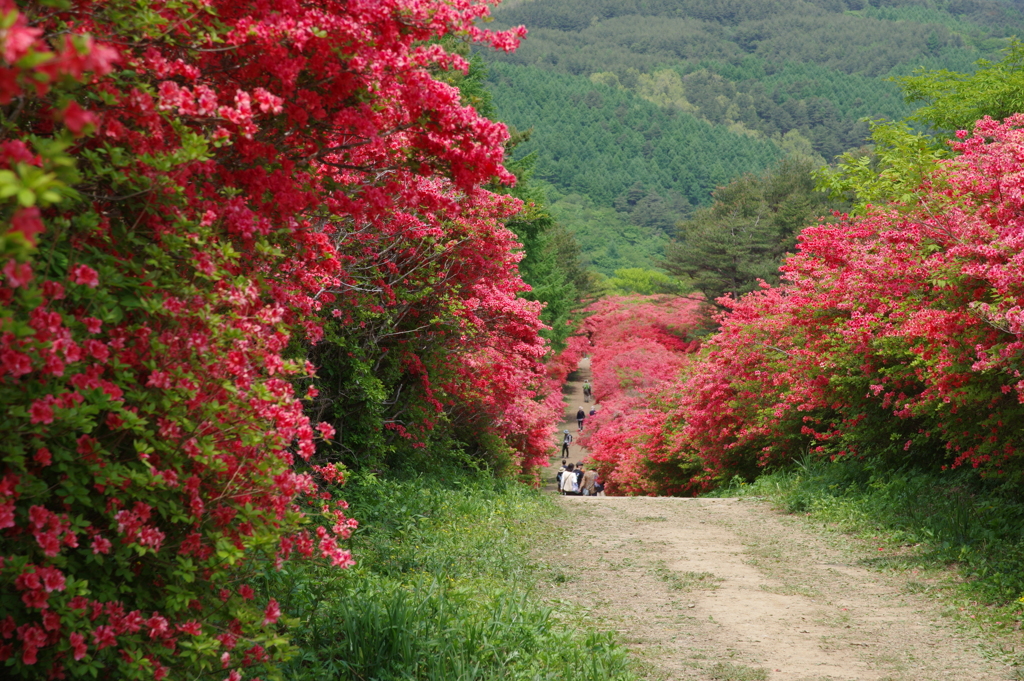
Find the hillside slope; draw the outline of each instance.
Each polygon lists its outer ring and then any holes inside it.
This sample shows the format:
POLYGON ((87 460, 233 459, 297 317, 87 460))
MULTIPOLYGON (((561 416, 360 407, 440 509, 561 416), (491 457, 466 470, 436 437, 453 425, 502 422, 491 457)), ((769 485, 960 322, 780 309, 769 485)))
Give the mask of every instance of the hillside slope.
MULTIPOLYGON (((910 74, 918 68, 970 71, 977 60, 996 57, 1012 35, 1024 35, 1024 3, 1019 0, 511 0, 495 11, 497 26, 525 24, 531 33, 516 53, 487 55, 499 118, 520 128, 533 128, 534 136, 517 153, 537 153, 537 174, 563 193, 619 212, 622 222, 650 231, 652 224, 672 224, 692 206, 709 205, 713 189, 744 173, 758 172, 786 155, 810 156, 826 161, 863 143, 868 129, 862 118, 902 118, 911 111, 891 77, 910 74), (632 215, 637 190, 660 204, 658 215, 632 215)), ((601 270, 615 267, 615 258, 603 258, 601 270)), ((568 224, 577 234, 587 231, 587 224, 568 224)), ((579 215, 581 211, 563 210, 561 215, 579 215)))

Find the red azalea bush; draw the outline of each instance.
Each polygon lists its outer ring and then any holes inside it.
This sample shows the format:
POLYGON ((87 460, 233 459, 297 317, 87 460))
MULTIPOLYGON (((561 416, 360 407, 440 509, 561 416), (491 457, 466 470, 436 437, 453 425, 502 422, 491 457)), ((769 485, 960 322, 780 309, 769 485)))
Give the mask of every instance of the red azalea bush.
POLYGON ((919 204, 878 209, 864 217, 843 217, 836 223, 804 229, 799 250, 783 267, 784 282, 728 303, 730 311, 720 317, 721 331, 709 340, 700 358, 678 375, 676 385, 633 406, 634 412, 662 412, 661 420, 646 416, 651 444, 642 455, 654 461, 670 458, 699 467, 689 479, 689 491, 698 492, 737 474, 750 478, 761 466, 783 464, 809 450, 823 456, 870 456, 937 467, 969 465, 1016 482, 1022 475, 1020 423, 1024 421, 1024 343, 1024 196, 1020 158, 1024 145, 1024 114, 1003 121, 980 120, 972 136, 961 132, 957 158, 941 162, 923 186, 919 204))
POLYGON ((581 442, 590 452, 611 494, 675 493, 680 490, 678 476, 666 475, 672 464, 659 458, 657 453, 665 450, 665 411, 658 405, 677 388, 679 371, 691 361, 691 355, 701 345, 692 335, 701 320, 701 301, 693 299, 669 296, 606 297, 590 306, 584 328, 593 347, 591 361, 593 393, 599 405, 599 413, 587 420, 587 429, 581 442))
POLYGON ((358 315, 415 311, 432 324, 431 305, 446 307, 445 330, 485 372, 455 371, 450 390, 483 403, 506 434, 537 426, 539 396, 524 392, 528 376, 544 376, 535 307, 519 301, 513 239, 501 224, 518 206, 479 188, 494 177, 512 180, 501 164, 505 129, 461 105, 458 90, 433 76, 466 64, 429 40, 451 33, 510 50, 521 31, 493 34, 473 24, 487 13, 486 3, 472 0, 341 0, 316 3, 177 0, 144 8, 120 2, 0 2, 0 101, 6 121, 0 145, 0 209, 7 227, 0 236, 0 397, 5 407, 0 423, 0 661, 17 677, 113 675, 119 678, 162 678, 176 668, 193 675, 218 672, 237 680, 242 669, 278 659, 288 650, 279 606, 247 582, 263 563, 319 558, 344 568, 352 559, 340 545, 355 524, 344 516, 344 504, 315 482, 339 483, 339 470, 314 459, 317 437, 331 438, 334 427, 308 419, 301 400, 315 398, 314 369, 304 357, 332 325, 365 323, 358 315), (430 270, 434 289, 423 291, 417 272, 430 270), (457 249, 471 243, 473 258, 457 249))

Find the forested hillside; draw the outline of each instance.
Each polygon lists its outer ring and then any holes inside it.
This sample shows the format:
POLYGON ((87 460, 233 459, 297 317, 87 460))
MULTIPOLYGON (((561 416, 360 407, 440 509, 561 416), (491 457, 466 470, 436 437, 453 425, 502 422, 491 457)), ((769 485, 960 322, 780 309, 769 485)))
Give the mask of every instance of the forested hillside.
POLYGON ((996 58, 1012 36, 1024 33, 1024 3, 1007 0, 514 0, 503 3, 495 13, 497 26, 525 25, 530 33, 518 52, 490 55, 490 83, 500 119, 520 128, 533 128, 533 138, 516 152, 537 154, 536 172, 571 201, 571 207, 552 202, 552 212, 578 236, 586 262, 607 274, 617 267, 635 266, 638 257, 650 266, 665 254, 651 222, 675 223, 692 208, 710 204, 713 189, 747 173, 760 173, 787 155, 828 161, 865 143, 869 130, 863 118, 901 119, 912 112, 892 78, 908 75, 918 68, 971 72, 979 59, 996 58), (616 209, 620 223, 643 230, 644 238, 616 238, 606 215, 595 239, 580 207, 590 201, 594 210, 616 209), (633 217, 625 192, 639 188, 661 204, 653 220, 633 217))

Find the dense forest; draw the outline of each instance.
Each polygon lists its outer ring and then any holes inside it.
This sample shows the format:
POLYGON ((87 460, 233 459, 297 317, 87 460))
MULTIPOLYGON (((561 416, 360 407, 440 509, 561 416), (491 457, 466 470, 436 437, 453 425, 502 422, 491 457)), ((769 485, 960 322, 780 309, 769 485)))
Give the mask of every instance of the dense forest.
POLYGON ((997 0, 596 0, 511 0, 495 10, 495 23, 501 27, 523 24, 530 33, 517 52, 488 55, 489 83, 500 119, 535 134, 515 153, 536 155, 536 175, 554 187, 550 211, 580 240, 585 263, 608 276, 617 268, 657 265, 666 252, 653 224, 675 222, 711 202, 713 190, 745 174, 760 173, 786 156, 810 157, 823 163, 866 144, 870 128, 864 119, 901 120, 913 111, 894 79, 922 69, 970 73, 979 59, 996 59, 1012 36, 1024 33, 1023 3, 997 0), (656 215, 632 212, 637 186, 657 203, 656 215), (600 212, 615 209, 618 221, 600 212))

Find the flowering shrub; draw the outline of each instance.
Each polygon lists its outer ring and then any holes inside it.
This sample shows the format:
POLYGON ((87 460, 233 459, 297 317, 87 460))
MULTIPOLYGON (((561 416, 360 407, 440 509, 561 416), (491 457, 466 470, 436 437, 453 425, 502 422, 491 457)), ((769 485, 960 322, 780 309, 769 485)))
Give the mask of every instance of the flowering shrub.
MULTIPOLYGON (((1024 114, 1003 121, 980 120, 971 136, 962 132, 953 147, 957 157, 936 163, 921 187, 916 204, 875 210, 864 217, 839 216, 837 223, 804 229, 799 252, 785 261, 783 285, 763 288, 736 301, 722 300, 731 309, 718 318, 722 329, 707 342, 700 358, 682 369, 670 387, 639 392, 630 416, 640 421, 639 434, 626 440, 644 443, 635 459, 676 462, 675 475, 687 470, 686 489, 695 493, 735 474, 752 477, 761 466, 782 464, 809 450, 821 456, 869 456, 936 467, 969 465, 1019 483, 1023 471, 1019 425, 1024 419, 1022 368, 1024 291, 1024 207, 1020 153, 1024 143, 1024 114)), ((644 492, 665 488, 648 481, 630 492, 644 492)))
POLYGON ((702 318, 701 301, 673 296, 607 297, 591 305, 584 328, 593 346, 591 363, 593 392, 601 409, 588 420, 582 443, 590 452, 612 494, 674 493, 680 490, 678 476, 666 475, 658 453, 665 450, 666 422, 667 413, 659 407, 663 395, 677 389, 679 371, 690 362, 690 356, 701 345, 692 335, 702 318))
POLYGON ((482 402, 505 435, 536 424, 538 398, 523 388, 542 372, 535 306, 519 301, 513 239, 500 225, 518 203, 480 190, 482 182, 512 179, 501 165, 505 129, 460 104, 458 91, 434 76, 466 64, 429 40, 448 33, 511 50, 522 31, 490 33, 473 24, 487 13, 486 3, 474 0, 329 0, 315 4, 176 0, 154 5, 94 1, 21 3, 0 0, 0 101, 6 122, 0 144, 0 208, 6 227, 0 235, 0 433, 0 660, 18 677, 110 675, 120 678, 163 678, 176 668, 240 679, 243 669, 279 659, 288 649, 278 602, 248 582, 262 563, 303 557, 346 568, 352 557, 340 545, 356 525, 322 484, 341 482, 340 469, 314 457, 317 439, 331 439, 336 427, 309 419, 302 401, 317 399, 313 367, 304 354, 334 328, 387 318, 392 332, 412 335, 422 323, 444 326, 451 348, 463 340, 467 364, 444 378, 450 391, 482 402))

